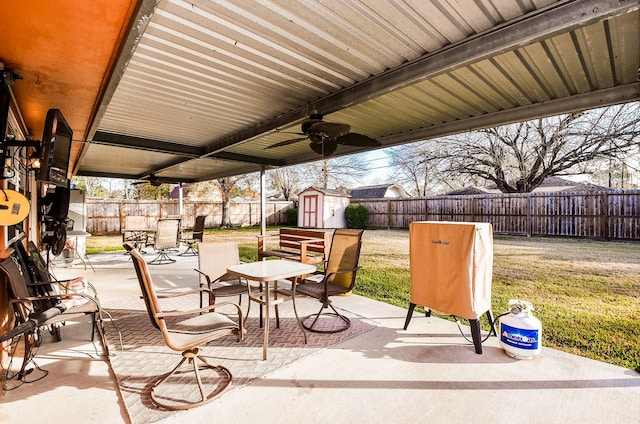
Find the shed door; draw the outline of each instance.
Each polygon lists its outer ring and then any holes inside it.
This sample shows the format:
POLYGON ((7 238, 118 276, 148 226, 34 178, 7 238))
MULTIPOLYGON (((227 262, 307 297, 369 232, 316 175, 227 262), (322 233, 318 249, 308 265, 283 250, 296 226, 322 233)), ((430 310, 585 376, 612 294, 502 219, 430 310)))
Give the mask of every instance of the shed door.
POLYGON ((303 197, 303 227, 310 228, 318 228, 318 195, 309 195, 303 197))

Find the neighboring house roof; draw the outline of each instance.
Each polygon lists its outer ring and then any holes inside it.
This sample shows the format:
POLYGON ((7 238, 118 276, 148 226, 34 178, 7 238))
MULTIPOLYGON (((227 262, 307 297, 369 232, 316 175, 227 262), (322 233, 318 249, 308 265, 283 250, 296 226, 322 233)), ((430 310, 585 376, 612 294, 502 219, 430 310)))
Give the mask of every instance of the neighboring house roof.
POLYGON ((350 192, 352 198, 364 199, 367 198, 379 198, 392 197, 396 198, 401 197, 411 197, 404 188, 397 184, 384 184, 380 185, 364 186, 352 189, 350 192))
MULTIPOLYGON (((178 199, 179 197, 179 185, 177 185, 177 186, 173 188, 169 195, 170 200, 171 199, 178 199)), ((188 189, 189 184, 184 184, 182 185, 183 193, 183 197, 185 197, 188 195, 189 187, 188 189)))
POLYGON ((445 195, 468 195, 485 194, 497 192, 499 191, 495 190, 489 190, 485 188, 474 186, 469 186, 464 188, 456 190, 451 191, 444 194, 445 195))
POLYGON ((316 191, 321 193, 327 196, 344 197, 352 197, 348 194, 338 190, 321 188, 311 187, 309 187, 304 190, 298 194, 298 197, 309 191, 316 191))
MULTIPOLYGON (((532 191, 535 193, 547 193, 567 191, 612 191, 612 189, 588 183, 583 183, 572 181, 558 177, 549 177, 543 181, 543 183, 532 191)), ((471 186, 445 193, 444 195, 450 196, 455 195, 491 194, 498 194, 502 192, 497 189, 496 184, 492 184, 486 187, 481 187, 471 186)))

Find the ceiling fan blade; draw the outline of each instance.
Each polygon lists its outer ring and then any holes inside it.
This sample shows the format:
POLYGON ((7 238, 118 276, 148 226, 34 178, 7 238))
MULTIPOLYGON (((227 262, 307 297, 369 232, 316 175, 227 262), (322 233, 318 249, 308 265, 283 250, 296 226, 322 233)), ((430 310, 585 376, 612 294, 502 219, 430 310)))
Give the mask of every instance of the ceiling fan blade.
POLYGON ((317 134, 324 135, 335 138, 349 133, 350 129, 350 125, 346 124, 320 121, 319 122, 315 122, 309 125, 308 132, 310 134, 317 134))
POLYGON ((139 185, 143 185, 147 184, 152 186, 154 187, 158 187, 163 184, 163 182, 158 180, 147 180, 143 181, 140 181, 131 183, 131 184, 136 186, 139 185))
POLYGON ((380 146, 380 143, 376 140, 372 138, 362 134, 354 133, 348 133, 337 138, 336 140, 339 144, 346 145, 361 147, 367 147, 380 146))
POLYGON ((323 141, 314 141, 313 139, 309 146, 314 152, 323 156, 324 157, 332 155, 337 149, 337 144, 335 139, 331 138, 328 138, 323 141))
POLYGON ((284 146, 292 144, 301 141, 305 140, 309 137, 301 137, 303 138, 299 138, 291 139, 276 143, 272 145, 265 148, 266 149, 270 149, 284 146))

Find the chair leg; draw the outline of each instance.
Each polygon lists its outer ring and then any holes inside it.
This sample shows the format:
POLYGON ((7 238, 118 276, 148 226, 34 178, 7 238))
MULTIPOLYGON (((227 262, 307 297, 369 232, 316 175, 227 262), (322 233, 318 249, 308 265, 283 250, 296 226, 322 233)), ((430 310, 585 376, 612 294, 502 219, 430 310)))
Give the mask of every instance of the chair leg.
POLYGON ((95 311, 92 315, 92 326, 91 335, 91 339, 92 343, 94 341, 96 326, 97 316, 96 318, 96 313, 95 311))
POLYGON ((152 264, 159 264, 157 265, 164 264, 173 263, 177 260, 172 258, 167 254, 167 252, 163 250, 159 254, 156 258, 149 262, 147 263, 152 264))
MULTIPOLYGON (((259 328, 263 328, 263 306, 261 303, 259 306, 259 328)), ((252 303, 250 298, 248 298, 247 303, 248 306, 247 309, 244 320, 244 323, 246 323, 249 316, 250 308, 252 303)), ((258 291, 262 293, 263 287, 262 282, 260 282, 259 285, 258 291)), ((248 281, 247 284, 249 284, 248 281)))
POLYGON ((106 339, 106 332, 104 326, 104 321, 101 313, 99 311, 96 320, 97 328, 100 339, 103 346, 104 351, 107 361, 110 361, 109 350, 108 343, 106 339))
POLYGON ((202 350, 198 348, 196 348, 182 352, 182 358, 178 364, 168 373, 159 379, 151 388, 151 398, 155 404, 168 410, 185 410, 208 403, 218 397, 230 384, 232 380, 232 374, 226 367, 213 365, 201 356, 202 350), (177 373, 185 362, 188 362, 194 374, 200 395, 200 399, 196 401, 189 401, 182 399, 175 399, 176 403, 169 404, 165 402, 159 401, 156 389, 169 379, 172 376, 177 373), (219 386, 213 394, 208 397, 205 393, 200 375, 200 370, 206 368, 213 369, 221 373, 226 380, 219 386), (197 364, 199 359, 202 365, 197 364))
POLYGON ((197 255, 198 253, 196 249, 197 245, 198 244, 192 243, 187 243, 187 248, 184 252, 179 254, 179 256, 190 256, 197 255))
POLYGON ((347 330, 351 325, 350 319, 339 313, 333 306, 330 301, 328 301, 322 305, 320 309, 317 314, 313 314, 307 316, 301 320, 302 326, 306 329, 312 332, 321 333, 335 333, 347 330), (335 329, 321 329, 315 327, 322 315, 338 318, 343 321, 343 325, 335 329), (323 313, 323 310, 328 308, 330 307, 333 312, 327 312, 323 313), (306 324, 306 323, 310 318, 315 317, 310 325, 306 324))

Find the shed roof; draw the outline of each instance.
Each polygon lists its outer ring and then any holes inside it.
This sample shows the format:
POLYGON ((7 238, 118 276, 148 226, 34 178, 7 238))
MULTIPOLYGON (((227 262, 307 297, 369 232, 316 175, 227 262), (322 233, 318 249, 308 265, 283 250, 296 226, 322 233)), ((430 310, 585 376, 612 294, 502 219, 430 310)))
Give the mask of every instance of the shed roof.
POLYGON ((325 196, 342 197, 351 197, 349 194, 339 190, 330 189, 313 187, 309 187, 304 190, 298 194, 298 198, 306 193, 313 191, 319 192, 325 195, 325 196))

